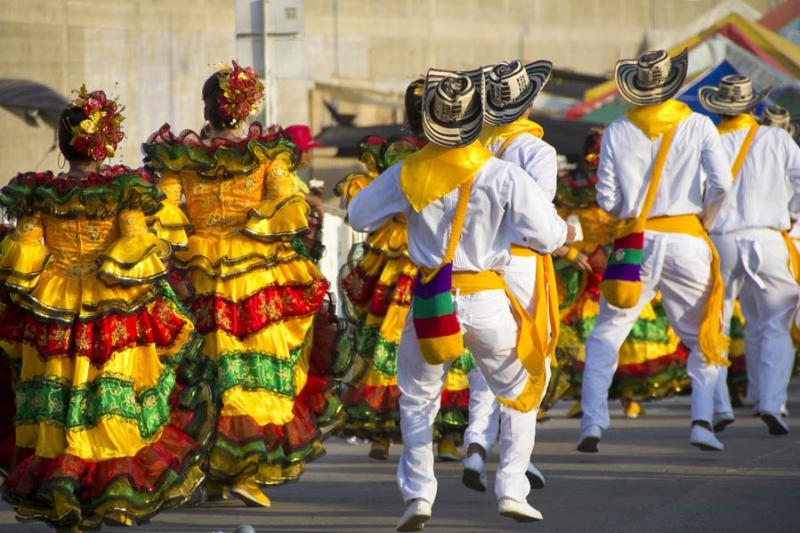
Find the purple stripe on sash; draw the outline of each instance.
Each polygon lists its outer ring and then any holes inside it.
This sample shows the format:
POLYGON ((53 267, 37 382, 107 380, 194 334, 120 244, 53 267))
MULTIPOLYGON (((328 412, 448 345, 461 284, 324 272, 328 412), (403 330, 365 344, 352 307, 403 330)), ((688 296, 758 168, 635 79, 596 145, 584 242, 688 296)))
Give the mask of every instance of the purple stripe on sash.
POLYGON ((438 294, 445 292, 450 292, 452 288, 452 262, 444 265, 431 282, 427 284, 421 284, 421 273, 418 277, 415 285, 414 294, 422 298, 430 298, 438 294))
POLYGON ((639 281, 640 281, 640 265, 620 263, 622 264, 609 264, 606 268, 603 279, 606 280, 639 281))

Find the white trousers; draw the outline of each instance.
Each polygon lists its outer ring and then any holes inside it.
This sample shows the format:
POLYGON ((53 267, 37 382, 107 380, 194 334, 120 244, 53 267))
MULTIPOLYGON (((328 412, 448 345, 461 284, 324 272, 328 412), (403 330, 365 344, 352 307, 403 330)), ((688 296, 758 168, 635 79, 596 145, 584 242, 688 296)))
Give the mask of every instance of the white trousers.
POLYGON ((608 391, 618 364, 618 351, 644 307, 660 290, 662 301, 670 323, 683 343, 690 348, 687 367, 692 383, 692 420, 702 420, 711 423, 714 409, 714 394, 721 368, 706 364, 704 356, 699 349, 697 336, 706 301, 712 286, 712 278, 710 269, 711 251, 703 239, 683 234, 646 231, 645 236, 643 261, 641 271, 642 291, 638 306, 628 309, 622 309, 612 306, 601 296, 599 313, 595 327, 586 340, 586 361, 584 370, 581 403, 583 414, 581 425, 582 431, 595 424, 604 429, 609 428, 608 391))
MULTIPOLYGON (((398 385, 401 392, 400 409, 403 446, 397 472, 397 482, 404 501, 421 498, 433 504, 437 490, 437 481, 434 474, 434 459, 432 443, 434 418, 439 409, 441 391, 449 365, 429 365, 423 358, 419 349, 413 323, 409 314, 398 351, 398 385)), ((512 399, 517 397, 524 389, 529 376, 517 357, 515 348, 518 329, 508 299, 502 290, 489 290, 466 296, 455 296, 456 311, 464 333, 465 344, 471 351, 493 394, 512 399)), ((530 486, 525 474, 533 446, 536 411, 525 413, 500 405, 500 459, 496 474, 495 491, 498 498, 507 497, 522 501, 526 499, 530 486)))
MULTIPOLYGON (((800 291, 788 268, 789 254, 784 240, 778 231, 765 228, 758 228, 711 236, 720 255, 722 276, 725 282, 725 315, 726 335, 729 327, 735 300, 739 298, 745 321, 745 334, 748 380, 748 395, 759 411, 779 416, 781 407, 786 402, 788 385, 794 358, 794 350, 790 335, 791 318, 798 304, 800 291)), ((721 374, 714 409, 731 411, 726 383, 721 374)))
MULTIPOLYGON (((474 443, 479 445, 489 453, 498 436, 500 421, 500 415, 499 404, 477 366, 468 375, 470 388, 469 411, 469 425, 464 435, 465 448, 474 443)), ((536 265, 536 257, 512 256, 508 265, 504 268, 503 276, 511 291, 529 312, 533 312, 536 265)), ((550 377, 549 359, 546 365, 547 371, 547 380, 545 386, 545 393, 550 377)), ((533 430, 535 439, 535 424, 533 430)))

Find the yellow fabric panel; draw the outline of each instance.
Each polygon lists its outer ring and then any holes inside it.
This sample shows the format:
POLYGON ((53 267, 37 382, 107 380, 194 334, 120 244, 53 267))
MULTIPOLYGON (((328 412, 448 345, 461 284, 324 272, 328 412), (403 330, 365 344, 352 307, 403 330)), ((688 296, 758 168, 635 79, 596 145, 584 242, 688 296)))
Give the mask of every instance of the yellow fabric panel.
POLYGON ((444 389, 450 391, 460 391, 469 389, 469 383, 467 375, 459 371, 451 369, 446 375, 444 385, 444 389))
POLYGON ((163 366, 153 345, 131 348, 115 352, 109 361, 101 368, 92 365, 90 359, 83 357, 57 357, 42 361, 37 352, 32 346, 23 345, 23 362, 20 376, 21 382, 44 376, 55 378, 75 388, 87 385, 99 377, 111 377, 135 382, 137 392, 155 386, 163 370, 163 366))
POLYGON ((236 352, 256 352, 268 354, 279 359, 290 360, 290 351, 300 347, 304 344, 307 334, 313 323, 314 316, 308 316, 275 323, 244 339, 240 339, 222 330, 218 330, 204 335, 203 353, 212 360, 216 361, 221 354, 236 352))
POLYGON ((9 237, 3 240, 0 246, 0 275, 7 276, 11 285, 24 289, 29 289, 34 286, 38 278, 37 275, 45 269, 50 256, 47 248, 43 243, 43 228, 40 215, 22 218, 18 221, 15 231, 11 233, 9 237))
POLYGON ((151 233, 146 224, 144 214, 139 211, 126 211, 119 214, 120 237, 102 254, 99 274, 108 283, 146 283, 152 281, 155 277, 166 273, 167 269, 161 259, 170 256, 170 249, 167 243, 151 233))
POLYGON ((380 326, 380 336, 388 342, 399 344, 402 332, 405 326, 410 308, 409 306, 391 305, 388 310, 380 326))
MULTIPOLYGON (((237 302, 267 287, 281 285, 308 285, 316 281, 323 281, 324 277, 316 265, 300 256, 290 247, 283 247, 278 249, 272 268, 257 268, 246 275, 224 279, 217 277, 210 277, 206 271, 198 269, 189 270, 189 279, 195 290, 197 295, 218 294, 232 301, 237 302)), ((230 250, 234 249, 243 256, 249 251, 259 254, 266 245, 242 236, 240 243, 236 238, 228 242, 230 250), (239 243, 247 245, 239 247, 239 243)), ((224 250, 225 243, 222 239, 202 240, 207 245, 206 249, 225 256, 228 252, 224 250)), ((262 259, 256 258, 251 261, 253 265, 265 264, 262 259)), ((194 261, 190 264, 201 264, 201 261, 194 261)), ((189 246, 195 248, 193 244, 189 246)))
POLYGON ((357 172, 347 176, 343 182, 337 184, 337 192, 345 199, 346 207, 348 207, 353 198, 362 190, 370 184, 374 178, 374 176, 357 172))
POLYGON ((276 200, 267 200, 255 207, 244 226, 244 230, 253 237, 266 239, 289 235, 304 231, 309 227, 308 218, 310 207, 301 194, 296 194, 276 200))
POLYGON ((288 423, 293 419, 292 409, 294 404, 294 399, 263 390, 250 391, 238 386, 225 391, 222 398, 223 406, 219 413, 228 416, 237 416, 246 415, 251 417, 260 425, 274 424, 281 425, 288 423))
MULTIPOLYGON (((40 277, 35 287, 30 293, 31 297, 45 307, 60 311, 79 313, 82 317, 94 314, 91 310, 105 303, 112 302, 131 303, 140 301, 148 297, 155 290, 149 285, 140 285, 125 287, 119 285, 109 286, 104 283, 93 274, 89 274, 85 277, 70 277, 68 272, 58 271, 56 267, 50 266, 40 277)), ((26 302, 12 296, 15 302, 24 307, 29 308, 26 302)))
MULTIPOLYGON (((527 116, 523 115, 509 124, 494 126, 484 123, 480 136, 481 143, 485 146, 493 145, 504 141, 511 140, 522 134, 529 134, 541 139, 544 133, 542 126, 535 122, 528 119, 527 116)), ((504 145, 497 157, 502 157, 507 145, 504 145)))
POLYGON ((359 381, 359 385, 368 386, 392 386, 397 384, 397 380, 396 376, 389 376, 379 371, 370 365, 363 377, 359 381))
POLYGON ((35 448, 37 457, 53 458, 63 453, 73 455, 88 461, 96 462, 125 457, 132 457, 146 445, 159 439, 161 434, 160 430, 149 440, 141 439, 137 422, 114 416, 105 416, 94 428, 71 430, 66 433, 62 427, 45 423, 16 426, 16 445, 22 447, 35 448))
MULTIPOLYGON (((671 99, 658 104, 643 106, 633 106, 626 111, 626 117, 652 141, 664 135, 663 143, 671 142, 671 134, 668 138, 666 134, 692 113, 691 109, 684 103, 676 100, 671 99)), ((663 159, 657 156, 650 179, 656 189, 663 165, 663 159), (658 178, 653 177, 658 174, 658 178)), ((652 202, 646 202, 642 210, 643 216, 647 216, 652 202)), ((668 144, 664 149, 665 155, 669 148, 668 144)))
POLYGON ((270 162, 265 162, 250 173, 234 176, 227 179, 208 179, 188 170, 181 173, 188 215, 197 232, 208 230, 216 232, 238 227, 246 220, 250 210, 261 202, 265 192, 264 177, 270 162))
POLYGON ((489 158, 493 155, 477 140, 470 145, 457 148, 447 148, 429 144, 406 158, 401 168, 399 180, 402 192, 414 210, 418 212, 430 203, 438 199, 472 179, 489 158))

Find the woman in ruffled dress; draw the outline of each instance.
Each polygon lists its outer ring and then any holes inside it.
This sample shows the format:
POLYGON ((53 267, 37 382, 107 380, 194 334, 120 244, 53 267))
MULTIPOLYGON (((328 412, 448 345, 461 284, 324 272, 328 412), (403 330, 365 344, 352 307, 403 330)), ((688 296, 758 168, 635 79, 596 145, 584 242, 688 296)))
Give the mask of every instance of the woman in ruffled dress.
MULTIPOLYGON (((399 215, 368 236, 365 242, 354 247, 340 277, 345 306, 352 330, 352 342, 348 347, 363 364, 363 373, 342 395, 347 417, 341 433, 371 441, 370 458, 386 459, 392 442, 400 442, 399 409, 398 402, 400 393, 397 383, 397 350, 410 305, 417 269, 408 256, 406 221, 399 215)), ((366 166, 366 173, 358 172, 351 174, 337 185, 336 193, 348 203, 381 172, 423 147, 426 143, 422 134, 421 111, 422 80, 417 80, 408 87, 405 97, 407 125, 413 136, 399 136, 388 139, 372 136, 365 137, 359 144, 360 161, 366 166)), ((473 356, 466 352, 452 364, 443 389, 441 407, 435 426, 439 458, 443 460, 460 460, 458 445, 468 424, 469 385, 467 375, 474 366, 473 356)))
POLYGON ((143 145, 147 164, 161 175, 161 187, 167 195, 165 208, 152 219, 154 227, 181 248, 175 254, 175 266, 185 274, 191 294, 190 305, 205 341, 203 352, 210 361, 219 414, 208 463, 208 499, 225 497, 227 488, 248 505, 267 507, 271 504, 261 487, 300 478, 305 462, 322 454, 320 425, 327 421, 335 404, 329 402, 327 374, 332 370, 333 341, 316 344, 313 328, 317 314, 325 305, 328 283, 313 262, 299 252, 292 242, 307 233, 309 207, 291 178, 297 156, 294 146, 278 132, 268 133, 258 122, 248 126, 246 120, 263 98, 263 88, 252 69, 234 64, 211 75, 202 88, 207 124, 200 134, 187 130, 176 136, 166 124, 143 145), (185 197, 185 214, 179 206, 185 197))
MULTIPOLYGON (((615 221, 597 205, 595 198, 596 175, 602 132, 595 130, 586 137, 584 147, 584 159, 581 171, 560 176, 556 196, 556 204, 562 218, 577 217, 583 232, 583 239, 558 252, 563 258, 556 261, 562 324, 558 344, 560 366, 552 380, 547 401, 550 406, 559 396, 578 399, 567 416, 580 416, 580 396, 585 354, 585 341, 593 327, 599 310, 599 285, 607 262, 615 221)), ((638 320, 619 351, 619 363, 609 394, 622 401, 626 416, 635 418, 644 412, 638 402, 677 393, 689 386, 689 379, 685 369, 686 351, 668 323, 664 310, 657 298, 644 308, 638 320)))
POLYGON ((163 196, 145 171, 119 166, 99 166, 113 152, 122 137, 120 108, 101 91, 88 92, 84 86, 59 119, 58 144, 69 165, 67 173, 21 173, 2 189, 0 203, 16 221, 16 229, 3 240, 0 252, 0 280, 8 296, 0 311, 0 346, 15 380, 15 453, 2 491, 21 520, 42 520, 61 531, 78 531, 107 524, 126 525, 142 522, 161 509, 186 502, 202 482, 203 440, 211 431, 193 400, 203 396, 202 385, 185 380, 195 366, 200 339, 187 312, 181 307, 165 280, 170 246, 147 229, 146 217, 158 209, 163 196))

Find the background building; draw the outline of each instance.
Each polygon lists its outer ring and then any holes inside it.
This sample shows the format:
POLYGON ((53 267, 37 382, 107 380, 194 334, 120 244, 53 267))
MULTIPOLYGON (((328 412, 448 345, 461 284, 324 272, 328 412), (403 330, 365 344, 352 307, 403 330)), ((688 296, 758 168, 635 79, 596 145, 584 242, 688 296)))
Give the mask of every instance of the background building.
MULTIPOLYGON (((263 119, 284 124, 309 123, 315 132, 335 122, 324 102, 351 118, 355 125, 387 124, 401 120, 400 96, 407 82, 430 66, 462 68, 514 57, 552 59, 557 67, 593 75, 607 75, 618 57, 633 55, 644 46, 669 45, 726 9, 753 18, 779 4, 779 0, 493 0, 125 0, 0 0, 0 80, 21 79, 43 83, 65 97, 82 83, 106 88, 126 106, 126 135, 117 159, 132 165, 140 161, 139 144, 165 121, 179 129, 202 126, 200 85, 218 64, 236 57, 255 66, 266 79, 269 95, 263 119)), ((19 170, 57 168, 52 129, 33 117, 7 105, 0 112, 0 184, 19 170)), ((346 170, 341 163, 320 156, 314 173, 340 173, 346 170)))

